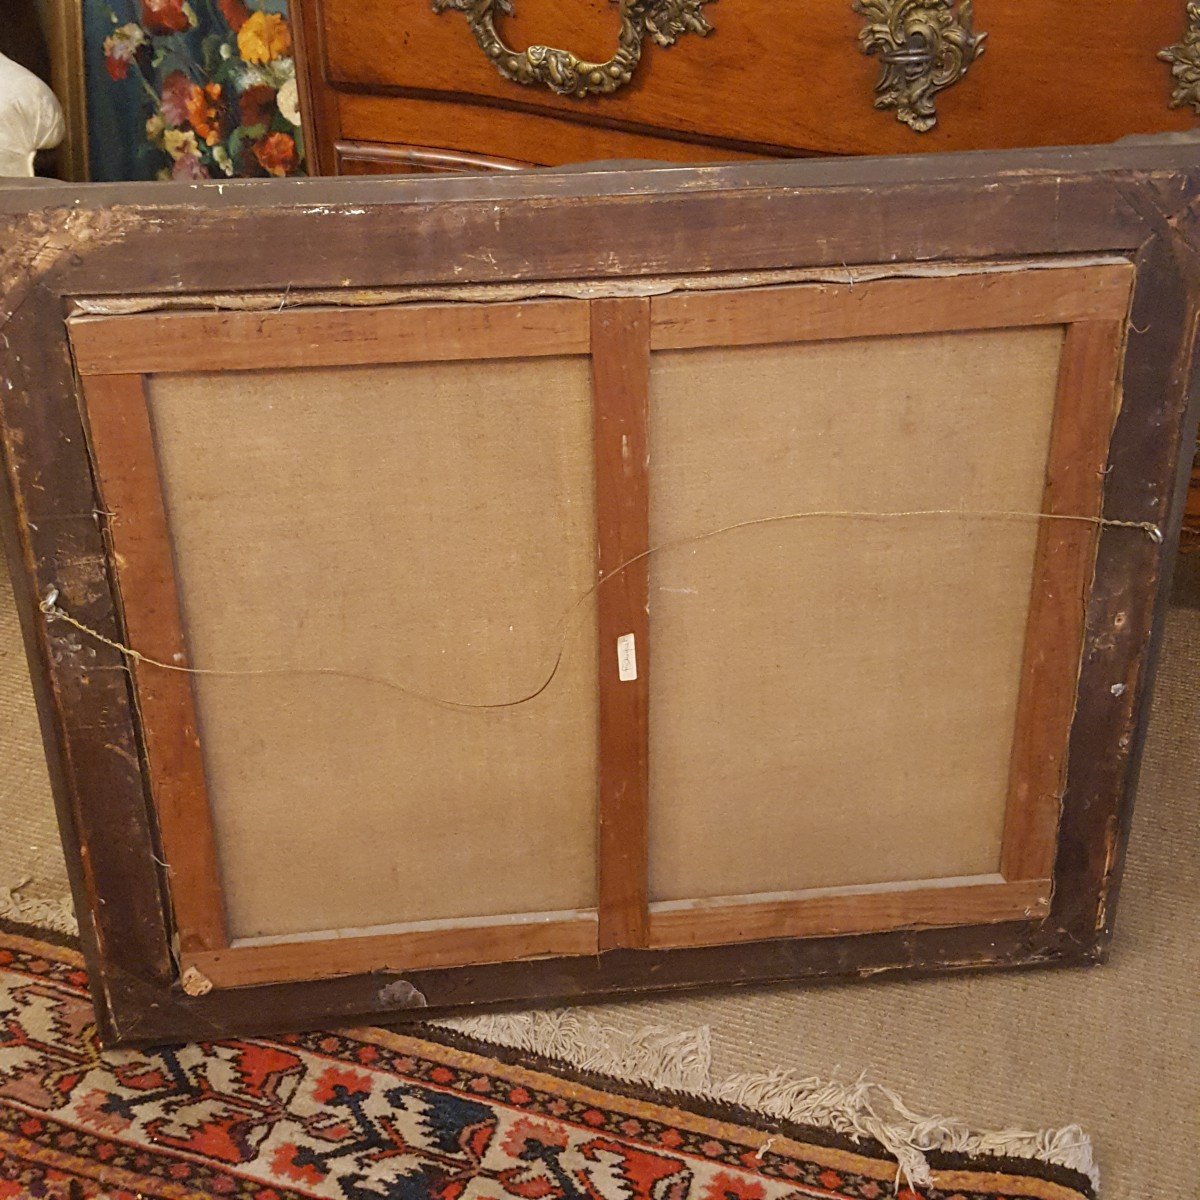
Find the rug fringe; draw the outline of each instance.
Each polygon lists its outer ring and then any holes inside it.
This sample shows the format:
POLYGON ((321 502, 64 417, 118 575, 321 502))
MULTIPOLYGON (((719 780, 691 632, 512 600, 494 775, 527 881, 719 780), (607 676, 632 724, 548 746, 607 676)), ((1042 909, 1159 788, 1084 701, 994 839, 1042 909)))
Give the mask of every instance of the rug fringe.
MULTIPOLYGON (((1089 1136, 1077 1125, 1034 1132, 1010 1129, 992 1133, 974 1133, 962 1120, 943 1116, 923 1116, 912 1111, 895 1091, 870 1080, 865 1072, 852 1082, 826 1081, 782 1070, 736 1074, 719 1081, 712 1077, 711 1031, 707 1025, 681 1032, 650 1025, 631 1032, 601 1023, 592 1016, 566 1009, 512 1014, 483 1014, 431 1022, 482 1041, 492 1042, 572 1064, 582 1070, 629 1081, 662 1091, 725 1103, 794 1123, 829 1129, 854 1139, 873 1138, 898 1160, 899 1176, 915 1186, 930 1186, 932 1179, 926 1153, 943 1150, 971 1156, 1026 1158, 1061 1166, 1086 1176, 1098 1191, 1099 1174, 1089 1136)), ((19 894, 31 881, 25 878, 11 886, 0 886, 0 918, 75 936, 79 929, 70 899, 30 899, 19 894)))
POLYGON ((735 1074, 721 1081, 712 1078, 711 1030, 706 1026, 680 1033, 651 1025, 631 1033, 569 1010, 511 1014, 484 1014, 432 1022, 468 1036, 570 1063, 583 1070, 697 1098, 715 1100, 795 1123, 830 1129, 856 1140, 871 1137, 898 1160, 898 1177, 913 1186, 930 1186, 933 1182, 926 1154, 931 1151, 950 1151, 972 1156, 997 1156, 1032 1159, 1071 1169, 1089 1178, 1097 1190, 1100 1178, 1090 1139, 1078 1125, 1036 1132, 1013 1130, 978 1134, 957 1118, 918 1115, 893 1091, 862 1074, 850 1084, 802 1076, 786 1071, 735 1074))
POLYGON ((21 891, 30 884, 30 878, 25 878, 10 886, 0 886, 0 917, 15 922, 74 936, 78 934, 78 926, 72 903, 69 898, 49 899, 32 899, 21 896, 21 891))

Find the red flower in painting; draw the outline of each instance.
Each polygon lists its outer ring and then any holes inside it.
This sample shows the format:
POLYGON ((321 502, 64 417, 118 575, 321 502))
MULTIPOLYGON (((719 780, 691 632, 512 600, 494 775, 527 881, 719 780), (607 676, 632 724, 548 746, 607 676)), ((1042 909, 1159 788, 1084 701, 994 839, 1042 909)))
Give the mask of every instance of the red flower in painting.
POLYGON ((195 25, 194 14, 186 0, 141 0, 141 14, 142 24, 148 33, 158 35, 186 32, 195 25))
POLYGON ((288 134, 277 132, 271 134, 253 146, 253 153, 260 166, 271 175, 281 177, 295 170, 298 160, 294 139, 288 134))
POLYGON ((127 77, 132 61, 142 46, 146 45, 147 41, 144 31, 136 24, 128 23, 114 30, 112 34, 104 40, 103 47, 107 72, 113 80, 122 80, 127 77))
POLYGON ((250 11, 242 0, 217 0, 219 9, 232 30, 236 33, 250 16, 250 11))
POLYGON ((269 123, 275 106, 276 90, 265 83, 248 86, 238 99, 239 108, 242 125, 248 127, 269 123))

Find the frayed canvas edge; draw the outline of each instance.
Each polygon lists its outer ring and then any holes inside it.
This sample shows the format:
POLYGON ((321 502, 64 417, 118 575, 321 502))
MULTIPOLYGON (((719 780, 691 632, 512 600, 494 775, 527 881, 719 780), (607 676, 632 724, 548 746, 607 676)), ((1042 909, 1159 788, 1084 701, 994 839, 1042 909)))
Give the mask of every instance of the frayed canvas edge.
POLYGON ((711 1033, 707 1026, 681 1032, 650 1025, 631 1033, 570 1010, 512 1014, 485 1014, 430 1022, 465 1036, 569 1063, 581 1070, 620 1079, 655 1089, 744 1108, 790 1123, 810 1125, 856 1139, 872 1138, 898 1161, 898 1178, 916 1187, 933 1185, 927 1152, 941 1151, 966 1155, 1030 1159, 1072 1170, 1088 1178, 1098 1193, 1100 1182, 1091 1140, 1078 1125, 1036 1132, 1011 1129, 993 1133, 978 1133, 956 1118, 913 1113, 896 1092, 862 1075, 848 1083, 802 1077, 788 1070, 736 1074, 720 1081, 712 1078, 711 1033))

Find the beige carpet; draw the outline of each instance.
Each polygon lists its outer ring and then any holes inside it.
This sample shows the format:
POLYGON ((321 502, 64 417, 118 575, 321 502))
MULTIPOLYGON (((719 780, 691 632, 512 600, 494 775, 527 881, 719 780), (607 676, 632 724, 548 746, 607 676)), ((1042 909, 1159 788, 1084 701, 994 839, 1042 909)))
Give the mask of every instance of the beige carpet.
POLYGON ((62 929, 67 890, 65 873, 21 636, 5 563, 0 552, 0 914, 62 929))
MULTIPOLYGON (((652 1025, 683 1034, 701 1027, 710 1028, 714 1075, 788 1068, 802 1073, 853 1080, 861 1071, 901 1092, 914 1109, 960 1117, 978 1129, 1082 1124, 1095 1140, 1106 1200, 1197 1200, 1200 1174, 1200 818, 1200 556, 1194 556, 1180 573, 1170 619, 1111 962, 1091 970, 1028 972, 806 989, 776 987, 588 1007, 587 1015, 626 1039, 652 1025)), ((36 728, 6 580, 0 579, 0 889, 30 880, 10 899, 32 912, 66 892, 36 728)))

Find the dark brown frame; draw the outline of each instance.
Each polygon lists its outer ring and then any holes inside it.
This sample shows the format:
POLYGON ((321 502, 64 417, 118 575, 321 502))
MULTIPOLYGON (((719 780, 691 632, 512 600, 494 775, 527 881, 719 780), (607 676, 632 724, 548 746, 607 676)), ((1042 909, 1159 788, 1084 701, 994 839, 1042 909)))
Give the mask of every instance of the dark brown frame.
MULTIPOLYGON (((471 180, 346 180, 188 187, 11 188, 0 193, 1 350, 10 387, 0 392, 5 462, 13 502, 8 541, 102 1033, 108 1042, 143 1042, 380 1017, 423 1003, 445 1006, 716 983, 961 967, 1097 961, 1108 942, 1169 566, 1188 472, 1179 449, 1194 432, 1191 359, 1199 300, 1193 209, 1200 168, 1190 147, 1130 146, 1082 151, 617 172, 602 170, 471 180), (89 454, 65 319, 70 313, 187 307, 235 292, 264 310, 347 288, 389 298, 396 288, 470 299, 470 289, 498 285, 554 295, 579 284, 628 306, 631 278, 729 272, 732 282, 759 283, 758 272, 816 272, 888 262, 938 264, 1117 257, 1132 262, 1136 278, 1121 370, 1123 401, 1108 451, 1103 515, 1161 527, 1163 540, 1111 525, 1096 535, 1096 572, 1090 591, 1049 912, 1018 921, 666 950, 612 949, 601 955, 408 972, 375 974, 187 994, 179 983, 146 776, 143 736, 122 657, 40 614, 38 604, 56 588, 69 612, 112 639, 121 639, 120 596, 89 454)), ((1075 324, 1076 364, 1102 364, 1118 347, 1112 319, 1075 324)), ((1051 483, 1051 501, 1068 510, 1080 502, 1070 478, 1051 483)), ((610 931, 610 946, 639 935, 628 920, 610 931)), ((1045 521, 1042 540, 1073 539, 1045 521)))

